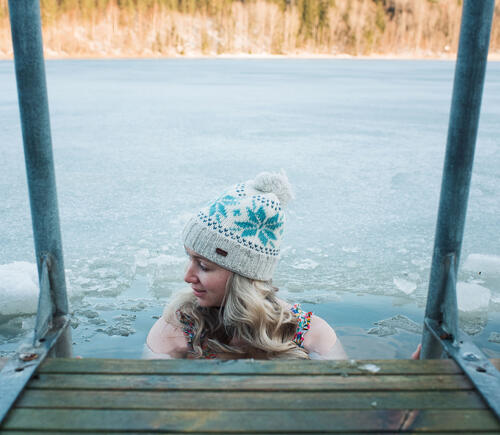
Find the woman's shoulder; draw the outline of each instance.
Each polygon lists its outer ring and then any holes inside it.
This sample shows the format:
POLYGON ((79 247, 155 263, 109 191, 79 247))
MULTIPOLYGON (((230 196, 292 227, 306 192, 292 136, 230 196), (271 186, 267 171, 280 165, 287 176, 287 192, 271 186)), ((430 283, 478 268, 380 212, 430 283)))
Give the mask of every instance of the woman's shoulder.
POLYGON ((308 331, 304 339, 304 346, 306 349, 321 353, 326 350, 325 348, 335 343, 338 339, 336 334, 332 327, 322 318, 316 315, 312 314, 308 331))
POLYGON ((168 318, 164 315, 155 322, 148 335, 146 342, 147 345, 152 352, 156 354, 166 354, 173 358, 184 358, 189 350, 188 341, 185 333, 181 325, 174 321, 174 319, 168 318))
MULTIPOLYGON (((302 346, 308 351, 310 355, 313 353, 319 358, 326 359, 347 359, 347 356, 339 339, 333 328, 322 318, 310 312, 306 314, 308 320, 307 331, 304 335, 302 346)), ((297 309, 301 310, 299 305, 297 309)))

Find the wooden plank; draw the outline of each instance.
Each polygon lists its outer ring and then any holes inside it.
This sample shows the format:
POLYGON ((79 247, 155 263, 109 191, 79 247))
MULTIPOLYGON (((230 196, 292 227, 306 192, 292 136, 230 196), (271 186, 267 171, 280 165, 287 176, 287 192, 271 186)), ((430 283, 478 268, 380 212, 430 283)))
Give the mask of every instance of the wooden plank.
POLYGON ((481 410, 431 410, 417 411, 381 410, 345 411, 178 411, 71 410, 14 409, 5 422, 4 429, 11 430, 62 430, 113 431, 117 430, 144 431, 159 431, 210 432, 222 433, 233 432, 314 433, 322 432, 371 431, 408 431, 413 430, 418 432, 435 431, 500 431, 500 425, 490 412, 481 410))
POLYGON ((100 391, 26 390, 16 404, 16 408, 40 408, 123 409, 201 410, 267 410, 344 409, 485 409, 485 404, 474 391, 468 391, 382 392, 302 392, 298 394, 294 392, 206 392, 202 394, 196 392, 170 391, 166 392, 122 391, 100 391))
POLYGON ((55 389, 132 390, 155 390, 248 391, 330 391, 349 390, 353 391, 366 390, 394 391, 409 390, 419 391, 426 390, 430 391, 449 390, 469 390, 473 388, 470 382, 465 375, 417 375, 403 376, 398 375, 376 376, 326 376, 322 375, 312 376, 285 376, 213 375, 104 375, 38 374, 27 385, 33 389, 55 389))
MULTIPOLYGON (((111 374, 115 373, 124 374, 267 374, 309 375, 340 374, 354 375, 370 373, 369 368, 378 367, 379 371, 375 375, 398 374, 460 374, 461 370, 454 361, 449 359, 420 361, 408 360, 385 360, 363 361, 350 360, 344 361, 305 361, 301 360, 271 361, 237 360, 141 360, 91 359, 61 359, 47 359, 39 369, 39 373, 68 373, 111 374)), ((496 364, 500 368, 500 360, 493 360, 496 364)))

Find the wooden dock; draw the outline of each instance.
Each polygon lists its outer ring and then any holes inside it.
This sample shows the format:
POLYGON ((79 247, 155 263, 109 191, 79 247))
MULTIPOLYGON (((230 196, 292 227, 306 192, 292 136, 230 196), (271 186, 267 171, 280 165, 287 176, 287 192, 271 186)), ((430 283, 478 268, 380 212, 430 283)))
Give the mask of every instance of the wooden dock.
MULTIPOLYGON (((256 361, 248 360, 216 361, 176 360, 48 359, 42 364, 13 407, 0 430, 1 434, 82 433, 240 433, 244 434, 271 433, 385 433, 414 432, 437 433, 500 433, 500 423, 484 403, 467 378, 453 360, 308 361, 256 361)), ((499 369, 499 359, 491 361, 499 369)))

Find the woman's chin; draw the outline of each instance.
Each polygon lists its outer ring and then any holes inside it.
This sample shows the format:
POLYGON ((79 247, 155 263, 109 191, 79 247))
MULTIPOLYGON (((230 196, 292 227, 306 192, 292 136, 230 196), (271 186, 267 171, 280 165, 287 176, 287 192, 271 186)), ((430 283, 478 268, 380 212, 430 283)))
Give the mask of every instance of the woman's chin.
POLYGON ((208 308, 220 308, 220 304, 215 304, 212 302, 208 300, 197 297, 196 296, 197 303, 199 307, 208 308))
POLYGON ((210 302, 205 299, 206 298, 200 298, 202 297, 195 296, 197 301, 198 306, 206 308, 212 307, 211 306, 210 302))

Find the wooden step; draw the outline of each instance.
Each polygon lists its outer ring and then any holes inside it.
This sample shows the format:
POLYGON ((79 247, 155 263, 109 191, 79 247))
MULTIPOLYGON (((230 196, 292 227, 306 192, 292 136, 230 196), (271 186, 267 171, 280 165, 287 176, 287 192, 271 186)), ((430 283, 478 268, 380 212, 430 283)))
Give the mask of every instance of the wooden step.
MULTIPOLYGON (((390 433, 409 432, 440 433, 500 433, 500 423, 487 407, 453 360, 303 361, 257 361, 247 360, 229 361, 70 359, 47 359, 29 383, 2 426, 1 434, 42 433, 221 433, 261 434, 266 433, 390 433)), ((500 367, 500 360, 492 360, 496 367, 500 367)))

